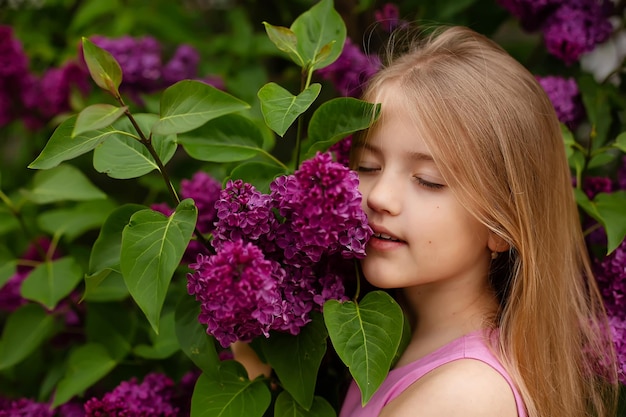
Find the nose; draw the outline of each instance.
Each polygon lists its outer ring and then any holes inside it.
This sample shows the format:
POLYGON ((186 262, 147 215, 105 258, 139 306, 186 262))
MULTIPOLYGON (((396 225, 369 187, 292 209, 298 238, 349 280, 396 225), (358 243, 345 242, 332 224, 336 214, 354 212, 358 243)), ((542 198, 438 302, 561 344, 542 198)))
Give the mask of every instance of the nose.
POLYGON ((390 173, 381 172, 374 178, 361 178, 361 187, 364 202, 370 210, 379 213, 385 213, 389 215, 397 215, 401 212, 402 206, 402 197, 404 192, 401 188, 401 182, 398 178, 394 178, 390 173))

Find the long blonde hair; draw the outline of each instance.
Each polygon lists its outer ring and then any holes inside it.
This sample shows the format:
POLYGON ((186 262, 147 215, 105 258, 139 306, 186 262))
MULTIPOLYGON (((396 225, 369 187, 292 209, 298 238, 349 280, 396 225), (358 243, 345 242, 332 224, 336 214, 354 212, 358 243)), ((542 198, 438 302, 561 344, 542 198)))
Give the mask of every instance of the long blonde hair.
POLYGON ((500 309, 494 322, 500 331, 499 345, 494 347, 517 384, 530 417, 583 416, 607 416, 614 412, 617 394, 615 357, 600 296, 593 277, 581 229, 559 123, 550 101, 532 74, 493 41, 467 28, 441 28, 410 47, 408 51, 394 59, 370 81, 364 99, 375 102, 378 94, 392 83, 399 87, 394 90, 419 133, 425 140, 445 180, 472 214, 509 244, 511 249, 494 263, 490 279, 500 299, 500 309))

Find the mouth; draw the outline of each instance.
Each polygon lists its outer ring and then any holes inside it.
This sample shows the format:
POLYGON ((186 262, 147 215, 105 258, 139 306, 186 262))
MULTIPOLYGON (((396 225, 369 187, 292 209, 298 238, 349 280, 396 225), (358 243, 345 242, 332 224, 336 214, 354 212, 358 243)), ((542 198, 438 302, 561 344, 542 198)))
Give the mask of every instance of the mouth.
POLYGON ((402 242, 401 240, 394 237, 388 234, 382 233, 375 233, 371 236, 374 238, 386 241, 397 242, 402 242))

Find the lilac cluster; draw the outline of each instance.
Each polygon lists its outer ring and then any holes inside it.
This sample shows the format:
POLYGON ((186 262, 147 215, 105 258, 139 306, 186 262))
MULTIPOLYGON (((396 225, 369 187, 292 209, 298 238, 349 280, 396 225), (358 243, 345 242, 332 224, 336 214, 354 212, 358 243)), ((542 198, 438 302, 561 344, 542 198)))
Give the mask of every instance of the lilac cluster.
POLYGON ((391 3, 387 3, 382 6, 382 8, 374 12, 374 16, 377 23, 379 23, 383 30, 387 32, 391 32, 398 27, 406 23, 399 18, 400 14, 399 7, 395 4, 391 3))
POLYGON ((350 157, 352 141, 352 135, 342 139, 331 146, 328 150, 334 157, 335 161, 347 167, 349 166, 350 162, 350 157))
POLYGON ((261 193, 251 185, 240 180, 228 182, 215 206, 217 211, 213 243, 217 254, 210 256, 198 255, 197 262, 189 266, 195 272, 188 274, 188 290, 202 304, 200 321, 208 326, 207 332, 213 335, 224 347, 237 340, 249 340, 261 335, 268 336, 271 330, 298 334, 301 328, 310 321, 310 312, 319 311, 327 299, 345 299, 344 279, 353 273, 352 259, 365 256, 364 246, 372 234, 360 205, 362 196, 358 193, 358 176, 343 165, 333 161, 329 153, 319 154, 303 163, 293 175, 277 177, 270 185, 270 194, 261 193))
POLYGON ((19 41, 14 38, 12 27, 0 26, 0 127, 20 118, 31 131, 40 128, 57 115, 70 111, 70 93, 75 89, 86 96, 90 89, 89 77, 87 71, 76 63, 71 61, 58 68, 50 68, 43 75, 39 76, 29 72, 29 61, 19 41))
POLYGON ((613 31, 613 27, 609 20, 611 8, 610 0, 570 0, 566 1, 558 0, 499 0, 500 4, 520 20, 523 27, 530 31, 539 30, 543 31, 544 41, 548 52, 569 65, 579 60, 584 53, 592 51, 597 45, 607 40, 613 31))
POLYGON ((84 403, 85 417, 121 416, 130 417, 179 417, 179 409, 174 404, 176 391, 172 380, 163 374, 152 373, 145 376, 142 383, 137 383, 136 378, 122 382, 112 391, 106 394, 101 398, 93 398, 84 403))
MULTIPOLYGON (((162 89, 184 79, 197 79, 200 56, 197 50, 191 46, 185 44, 179 45, 170 59, 164 63, 163 54, 161 45, 155 38, 148 36, 135 38, 127 35, 119 38, 109 38, 97 35, 90 38, 93 43, 109 52, 119 62, 123 75, 123 80, 120 88, 132 96, 136 101, 141 102, 138 93, 151 93, 162 89)), ((218 88, 224 87, 222 81, 215 77, 202 79, 206 82, 218 88)))
POLYGON ((550 99, 560 121, 566 125, 571 129, 575 128, 584 117, 585 113, 581 95, 576 82, 574 78, 566 78, 558 76, 537 76, 536 78, 550 99))
POLYGON ((618 373, 619 379, 622 384, 626 384, 626 319, 615 317, 610 317, 609 324, 616 351, 618 367, 618 373))
POLYGON ((335 62, 324 68, 319 69, 317 72, 321 77, 332 82, 338 92, 344 96, 360 97, 364 86, 368 79, 380 69, 381 65, 380 61, 377 57, 364 54, 359 47, 352 42, 348 37, 345 42, 344 47, 340 55, 335 62))
POLYGON ((0 398, 0 417, 84 417, 85 413, 81 404, 72 402, 64 404, 53 410, 49 403, 41 403, 27 398, 23 398, 11 400, 0 398))

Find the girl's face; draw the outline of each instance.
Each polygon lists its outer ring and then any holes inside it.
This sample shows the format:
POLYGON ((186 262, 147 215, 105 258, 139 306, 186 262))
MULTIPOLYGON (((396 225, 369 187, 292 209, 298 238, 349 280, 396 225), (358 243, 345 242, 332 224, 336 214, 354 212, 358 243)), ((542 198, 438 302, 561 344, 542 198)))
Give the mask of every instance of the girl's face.
POLYGON ((486 227, 475 219, 459 202, 441 175, 420 133, 410 125, 409 119, 387 94, 382 100, 383 116, 377 126, 372 129, 367 142, 357 148, 357 159, 363 205, 374 233, 367 246, 367 256, 362 261, 363 272, 370 283, 381 288, 403 288, 415 286, 452 285, 446 288, 461 288, 456 284, 483 282, 487 277, 490 260, 490 252, 488 245, 490 233, 486 227))

